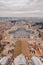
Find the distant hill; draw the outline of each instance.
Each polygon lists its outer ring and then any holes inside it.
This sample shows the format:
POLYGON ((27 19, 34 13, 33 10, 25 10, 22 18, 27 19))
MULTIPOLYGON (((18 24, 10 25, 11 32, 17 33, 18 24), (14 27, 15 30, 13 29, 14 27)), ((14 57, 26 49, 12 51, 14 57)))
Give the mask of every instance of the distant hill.
POLYGON ((24 21, 29 24, 30 22, 30 24, 34 24, 36 22, 43 22, 43 18, 41 17, 0 17, 0 22, 2 22, 6 21, 7 22, 8 21, 12 23, 15 23, 16 21, 19 22, 24 21))

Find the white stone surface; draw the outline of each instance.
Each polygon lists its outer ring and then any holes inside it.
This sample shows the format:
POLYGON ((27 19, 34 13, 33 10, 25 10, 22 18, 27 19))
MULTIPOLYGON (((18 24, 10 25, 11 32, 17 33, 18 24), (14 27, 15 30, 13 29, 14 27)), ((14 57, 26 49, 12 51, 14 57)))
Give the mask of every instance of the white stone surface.
POLYGON ((33 65, 43 65, 43 64, 39 59, 39 58, 34 56, 34 57, 31 58, 32 62, 33 65))
POLYGON ((17 65, 23 64, 26 65, 26 61, 25 56, 21 54, 22 55, 17 56, 14 60, 14 61, 12 65, 15 65, 13 64, 17 65))
POLYGON ((4 57, 0 59, 0 64, 2 65, 6 65, 8 61, 8 57, 4 57))

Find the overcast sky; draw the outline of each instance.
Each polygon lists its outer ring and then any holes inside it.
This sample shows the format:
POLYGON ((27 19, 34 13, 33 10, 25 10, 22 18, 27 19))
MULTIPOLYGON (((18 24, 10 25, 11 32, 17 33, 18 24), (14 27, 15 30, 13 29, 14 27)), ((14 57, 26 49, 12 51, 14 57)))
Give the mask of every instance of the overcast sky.
POLYGON ((28 16, 26 15, 31 16, 43 16, 43 0, 0 0, 0 16, 16 16, 21 15, 26 16, 24 15, 28 16))

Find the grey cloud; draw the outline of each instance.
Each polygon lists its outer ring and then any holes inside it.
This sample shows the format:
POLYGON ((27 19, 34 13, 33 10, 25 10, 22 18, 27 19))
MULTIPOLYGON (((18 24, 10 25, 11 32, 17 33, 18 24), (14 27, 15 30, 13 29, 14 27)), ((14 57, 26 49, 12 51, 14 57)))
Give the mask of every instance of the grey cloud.
POLYGON ((37 1, 37 0, 9 0, 9 1, 8 0, 1 0, 0 3, 3 4, 3 7, 5 7, 5 10, 6 8, 15 10, 16 9, 16 10, 20 10, 22 8, 23 11, 24 9, 26 10, 27 9, 29 10, 29 8, 33 8, 35 5, 37 1), (17 9, 16 9, 17 8, 17 9))
POLYGON ((0 11, 9 11, 13 12, 16 11, 27 11, 31 13, 35 12, 36 13, 40 13, 38 12, 43 13, 43 0, 0 0, 0 11))

